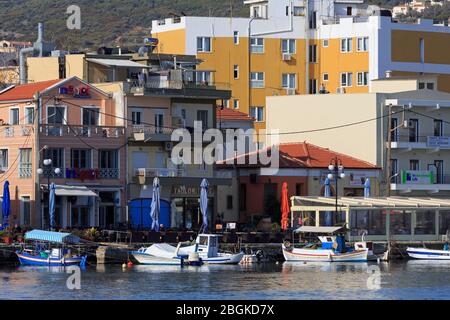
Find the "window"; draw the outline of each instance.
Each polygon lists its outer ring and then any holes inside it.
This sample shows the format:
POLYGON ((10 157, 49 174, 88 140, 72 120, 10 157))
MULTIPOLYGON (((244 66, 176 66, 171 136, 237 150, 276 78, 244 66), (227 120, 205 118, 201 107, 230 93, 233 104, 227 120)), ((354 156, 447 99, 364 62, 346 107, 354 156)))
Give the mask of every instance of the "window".
POLYGON ((246 184, 241 184, 239 190, 239 205, 240 211, 245 211, 247 208, 247 191, 246 184))
MULTIPOLYGON (((304 14, 304 7, 296 6, 294 6, 293 11, 293 15, 296 16, 303 16, 304 14)), ((289 9, 289 8, 288 6, 287 9, 287 13, 289 9)))
POLYGON ((346 10, 347 16, 351 16, 352 14, 352 6, 351 8, 350 6, 346 8, 346 10))
POLYGON ((251 88, 263 88, 264 86, 264 73, 262 72, 252 72, 251 75, 251 88))
POLYGON ((234 99, 233 102, 233 108, 235 109, 239 109, 239 99, 234 99))
POLYGON ((341 73, 341 87, 351 87, 352 85, 352 73, 341 73))
POLYGON ((344 38, 342 39, 341 40, 341 52, 345 53, 353 51, 352 50, 352 38, 344 38))
POLYGON ((250 116, 255 119, 255 122, 264 122, 264 108, 262 107, 251 107, 250 110, 250 116))
POLYGON ((296 89, 296 74, 283 74, 282 77, 282 88, 289 89, 296 89))
POLYGON ((419 82, 418 87, 419 90, 425 89, 425 83, 423 82, 419 82))
POLYGON ((60 168, 62 172, 65 168, 64 155, 64 148, 51 148, 46 151, 46 158, 52 160, 52 166, 55 168, 60 168))
POLYGON ((226 99, 224 100, 223 101, 223 107, 225 108, 229 108, 229 101, 230 100, 226 99))
POLYGON ((160 111, 161 112, 156 112, 154 116, 155 129, 156 133, 163 133, 164 123, 164 113, 160 111))
POLYGON ((390 162, 391 167, 390 168, 390 182, 392 183, 396 183, 396 181, 400 181, 398 174, 398 160, 396 159, 391 159, 390 162))
POLYGON ((25 124, 30 125, 34 123, 34 107, 29 107, 25 108, 25 124))
POLYGON ((391 141, 393 142, 397 142, 399 137, 398 132, 398 119, 396 118, 392 118, 391 121, 391 141))
POLYGON ((203 130, 208 128, 208 111, 206 110, 197 110, 197 121, 203 122, 202 123, 203 130))
POLYGON ((317 79, 310 79, 309 82, 309 94, 316 94, 317 92, 317 79))
POLYGON ((211 52, 211 38, 209 37, 198 37, 197 40, 197 52, 211 52))
POLYGON ((312 63, 316 63, 317 61, 317 45, 310 45, 309 48, 309 62, 312 63))
POLYGON ((368 44, 369 38, 367 37, 361 37, 357 38, 357 51, 362 52, 368 51, 368 44))
POLYGON ((427 83, 426 86, 427 84, 427 89, 430 90, 434 90, 434 83, 427 83))
POLYGON ((358 86, 367 86, 368 84, 368 72, 358 72, 357 76, 358 78, 358 86))
POLYGON ((233 208, 233 196, 231 195, 227 195, 227 208, 228 210, 232 210, 233 208))
POLYGON ((262 38, 251 38, 251 53, 264 53, 264 39, 262 38))
POLYGON ((5 171, 7 170, 8 166, 8 149, 0 149, 0 170, 5 171))
POLYGON ((212 73, 209 71, 203 71, 199 72, 196 72, 196 84, 199 85, 208 85, 212 83, 212 73))
POLYGON ((9 124, 12 125, 19 125, 19 108, 13 108, 11 109, 10 110, 10 119, 9 124))
POLYGON ((424 63, 425 53, 425 49, 424 45, 425 47, 424 39, 422 38, 420 38, 420 63, 424 63))
POLYGON ((48 106, 47 109, 47 123, 53 125, 59 125, 64 123, 65 113, 65 107, 57 106, 59 107, 52 106, 48 106))
POLYGON ((98 126, 99 124, 99 113, 100 115, 98 108, 83 108, 82 114, 83 113, 82 117, 82 121, 83 121, 82 125, 87 126, 98 126))
POLYGON ((322 46, 325 48, 329 47, 329 40, 328 39, 324 39, 322 43, 322 46))
POLYGON ((312 29, 316 29, 317 25, 317 13, 318 12, 314 11, 312 12, 311 12, 309 20, 309 28, 312 29))
POLYGON ((27 148, 23 149, 19 149, 20 160, 19 167, 19 177, 24 178, 31 178, 32 176, 32 149, 30 148, 27 148))
POLYGON ((434 120, 434 136, 439 137, 443 136, 443 121, 441 120, 434 120))
POLYGON ((233 72, 233 76, 235 80, 239 79, 239 67, 238 65, 234 65, 233 72))
POLYGON ((324 82, 328 81, 329 79, 329 74, 327 73, 323 73, 323 74, 322 78, 324 82))
POLYGON ((295 54, 296 52, 296 40, 294 39, 282 39, 282 53, 291 54, 295 54))
POLYGON ((239 31, 234 31, 233 34, 233 40, 235 45, 238 45, 239 43, 239 31))
POLYGON ((91 169, 92 164, 91 159, 92 155, 92 151, 89 149, 72 149, 71 154, 71 167, 75 169, 91 169))
POLYGON ((102 169, 118 169, 119 165, 118 166, 119 154, 118 150, 99 150, 99 168, 102 169))
POLYGON ((412 171, 419 171, 420 169, 419 164, 419 160, 411 159, 410 162, 410 168, 408 168, 412 171))
POLYGON ((303 183, 297 183, 296 186, 296 196, 302 196, 303 194, 303 183))
POLYGON ((142 111, 138 110, 133 110, 132 113, 132 125, 141 125, 142 111))

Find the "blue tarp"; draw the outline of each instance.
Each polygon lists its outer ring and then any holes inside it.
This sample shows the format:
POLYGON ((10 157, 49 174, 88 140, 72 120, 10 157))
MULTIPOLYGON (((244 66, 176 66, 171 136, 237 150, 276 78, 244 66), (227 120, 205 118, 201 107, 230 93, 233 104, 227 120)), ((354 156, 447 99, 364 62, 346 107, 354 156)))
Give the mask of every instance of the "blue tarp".
POLYGON ((64 233, 54 232, 39 230, 33 230, 31 231, 26 233, 25 235, 25 239, 28 240, 37 240, 50 242, 57 243, 78 243, 80 242, 80 238, 69 233, 64 233))

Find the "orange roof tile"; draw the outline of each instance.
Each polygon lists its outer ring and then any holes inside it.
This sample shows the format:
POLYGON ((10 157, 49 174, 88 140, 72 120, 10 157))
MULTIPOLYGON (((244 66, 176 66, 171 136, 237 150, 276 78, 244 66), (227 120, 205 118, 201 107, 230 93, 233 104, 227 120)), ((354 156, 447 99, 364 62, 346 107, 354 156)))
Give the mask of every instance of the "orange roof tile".
POLYGON ((8 89, 0 93, 0 101, 8 101, 23 100, 32 99, 37 92, 41 92, 50 87, 64 80, 56 79, 58 80, 52 80, 20 85, 18 85, 10 89, 8 89))
POLYGON ((217 120, 224 121, 228 121, 226 120, 233 121, 253 121, 254 119, 248 115, 244 113, 228 108, 221 109, 223 108, 218 107, 217 110, 217 120))

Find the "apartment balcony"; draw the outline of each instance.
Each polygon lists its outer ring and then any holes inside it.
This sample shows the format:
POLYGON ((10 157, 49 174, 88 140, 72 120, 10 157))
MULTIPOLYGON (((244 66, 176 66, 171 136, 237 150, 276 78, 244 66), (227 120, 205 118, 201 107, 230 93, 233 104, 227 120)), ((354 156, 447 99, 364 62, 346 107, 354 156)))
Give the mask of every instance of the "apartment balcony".
POLYGON ((197 80, 196 77, 185 77, 182 75, 173 78, 165 77, 151 77, 145 81, 131 80, 129 78, 128 83, 130 87, 129 92, 135 95, 152 96, 190 97, 201 99, 231 99, 231 89, 229 83, 220 83, 209 80, 197 80))
POLYGON ((32 135, 34 129, 32 125, 18 125, 14 126, 8 126, 4 128, 3 133, 3 137, 7 138, 26 137, 32 135))
POLYGON ((450 191, 450 173, 437 173, 434 171, 421 171, 403 170, 399 175, 392 179, 391 184, 391 190, 395 191, 399 191, 403 193, 407 193, 415 191, 425 191, 429 193, 437 193, 441 191, 450 191))
POLYGON ((32 178, 33 172, 31 163, 30 165, 19 165, 19 177, 22 179, 27 179, 32 178))
POLYGON ((435 136, 432 134, 427 135, 422 135, 418 136, 414 135, 397 135, 393 137, 391 144, 391 148, 400 150, 404 151, 421 150, 419 149, 426 150, 431 153, 432 152, 437 152, 442 149, 446 150, 450 150, 450 136, 435 136))
POLYGON ((164 142, 171 141, 172 132, 176 129, 169 127, 161 127, 145 125, 132 125, 129 140, 137 142, 149 142, 153 141, 158 142, 164 142))
POLYGON ((70 125, 72 126, 64 125, 40 125, 40 134, 47 137, 70 137, 93 138, 120 138, 125 136, 125 128, 121 127, 95 126, 78 126, 70 125))

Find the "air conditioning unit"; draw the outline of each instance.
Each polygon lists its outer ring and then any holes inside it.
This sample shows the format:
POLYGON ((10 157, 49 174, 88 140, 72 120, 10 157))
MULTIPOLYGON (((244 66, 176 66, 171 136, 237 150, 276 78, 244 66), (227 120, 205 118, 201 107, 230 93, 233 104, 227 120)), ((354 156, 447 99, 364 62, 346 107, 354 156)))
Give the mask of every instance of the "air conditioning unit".
POLYGON ((282 58, 283 61, 288 61, 292 60, 292 55, 288 53, 283 53, 282 58))
POLYGON ((336 92, 338 93, 336 94, 344 94, 345 92, 345 88, 343 87, 338 87, 336 92))
POLYGON ((171 151, 173 150, 173 143, 171 142, 166 142, 165 145, 165 150, 170 152, 171 151))
POLYGON ((287 88, 289 89, 286 89, 286 94, 289 95, 296 95, 296 89, 291 88, 287 88))

